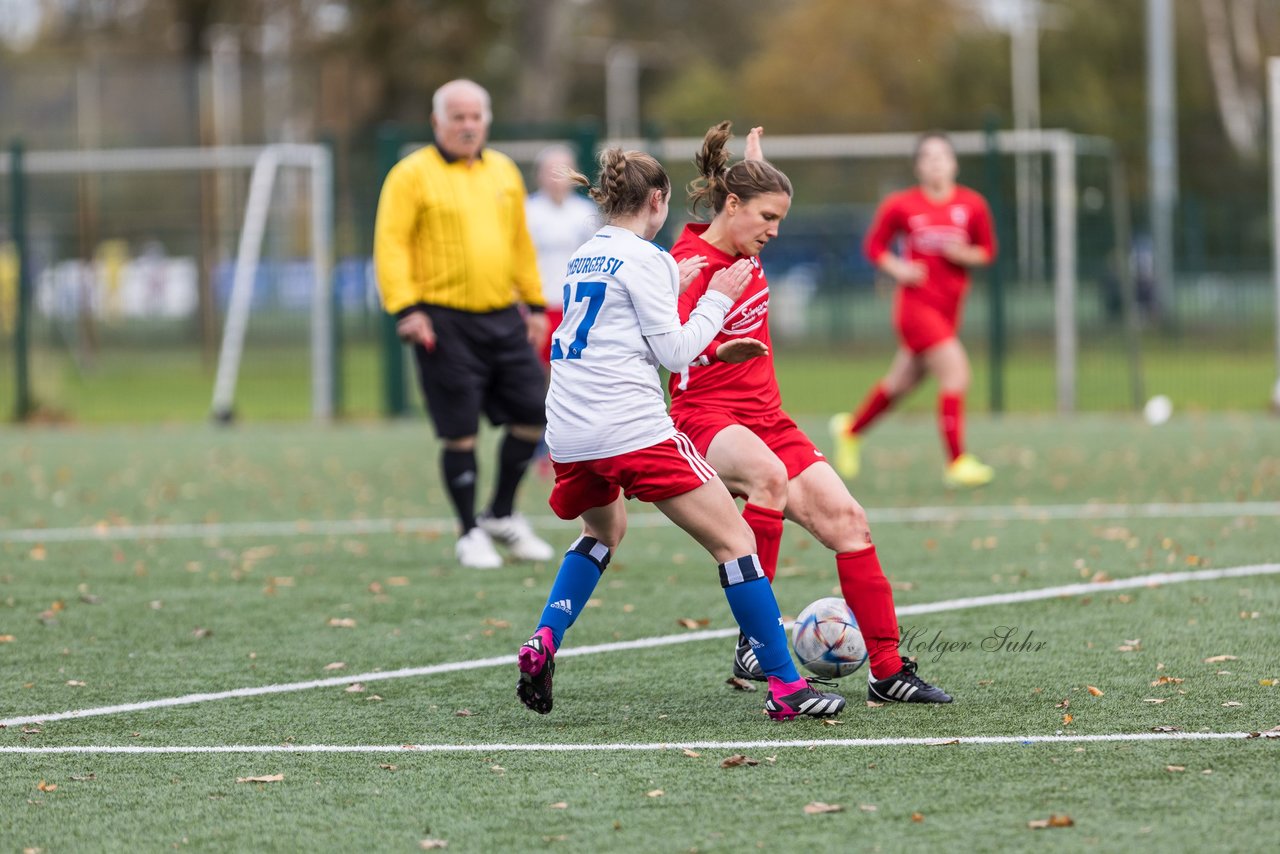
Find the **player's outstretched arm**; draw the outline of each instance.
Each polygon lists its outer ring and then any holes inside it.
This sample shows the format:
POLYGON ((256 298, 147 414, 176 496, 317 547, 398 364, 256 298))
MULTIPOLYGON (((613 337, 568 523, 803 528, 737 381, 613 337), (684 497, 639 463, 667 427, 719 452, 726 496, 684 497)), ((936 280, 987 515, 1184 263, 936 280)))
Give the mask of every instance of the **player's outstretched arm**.
POLYGON ((751 129, 747 135, 744 159, 750 161, 765 161, 762 149, 761 139, 763 135, 763 126, 756 126, 751 129))
POLYGON ((768 347, 761 341, 751 338, 737 338, 722 343, 716 350, 715 356, 718 361, 728 363, 741 363, 750 359, 768 355, 768 347))

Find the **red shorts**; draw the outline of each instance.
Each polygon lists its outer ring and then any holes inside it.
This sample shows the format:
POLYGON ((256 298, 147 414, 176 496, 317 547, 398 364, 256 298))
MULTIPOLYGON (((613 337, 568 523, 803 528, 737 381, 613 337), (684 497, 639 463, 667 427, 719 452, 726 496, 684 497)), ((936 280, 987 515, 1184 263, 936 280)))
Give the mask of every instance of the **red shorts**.
POLYGON ((733 414, 720 410, 686 407, 672 414, 678 428, 689 436, 698 452, 705 455, 714 437, 725 428, 734 425, 744 426, 761 439, 786 467, 788 479, 793 479, 812 464, 825 460, 825 456, 785 412, 778 410, 766 413, 749 421, 733 414))
POLYGON ((547 323, 547 335, 539 351, 540 358, 544 366, 549 366, 553 336, 563 318, 563 311, 559 308, 548 305, 545 312, 547 323))
POLYGON ((628 499, 636 498, 649 503, 661 501, 693 490, 717 476, 715 471, 695 448, 689 438, 678 432, 674 437, 649 447, 608 458, 563 463, 553 461, 555 481, 549 500, 550 507, 557 516, 567 520, 577 518, 585 511, 611 504, 622 491, 628 499))
POLYGON ((931 305, 917 302, 904 304, 900 303, 895 308, 894 324, 902 344, 913 353, 921 353, 946 340, 955 337, 959 322, 959 309, 952 313, 945 312, 931 305))

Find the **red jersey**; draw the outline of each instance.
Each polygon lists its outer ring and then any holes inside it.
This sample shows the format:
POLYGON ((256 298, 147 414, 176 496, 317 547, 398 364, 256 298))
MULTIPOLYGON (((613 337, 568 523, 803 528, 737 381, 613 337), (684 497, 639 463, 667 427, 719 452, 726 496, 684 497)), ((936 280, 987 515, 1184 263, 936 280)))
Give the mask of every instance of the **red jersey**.
MULTIPOLYGON (((709 345, 690 367, 680 374, 673 374, 670 381, 671 413, 678 421, 678 412, 685 406, 749 413, 753 416, 781 409, 781 397, 775 375, 767 318, 769 297, 768 284, 758 257, 751 259, 755 271, 745 290, 727 314, 721 329, 709 345), (726 341, 745 337, 760 340, 770 349, 768 355, 733 364, 715 361, 715 350, 726 341)), ((707 288, 714 273, 731 265, 741 257, 729 255, 705 241, 702 236, 709 224, 689 224, 684 230, 670 252, 678 261, 692 256, 703 255, 709 263, 679 298, 678 307, 681 323, 685 322, 707 288)))
POLYGON ((919 186, 892 194, 882 202, 864 241, 864 252, 874 265, 887 250, 896 236, 905 235, 904 259, 923 263, 927 271, 925 279, 917 285, 899 285, 898 295, 899 303, 917 301, 926 303, 948 315, 955 315, 968 286, 968 272, 965 268, 946 259, 941 252, 946 244, 957 241, 983 247, 993 259, 996 249, 991 213, 983 197, 972 189, 957 184, 951 197, 944 201, 932 201, 919 186))

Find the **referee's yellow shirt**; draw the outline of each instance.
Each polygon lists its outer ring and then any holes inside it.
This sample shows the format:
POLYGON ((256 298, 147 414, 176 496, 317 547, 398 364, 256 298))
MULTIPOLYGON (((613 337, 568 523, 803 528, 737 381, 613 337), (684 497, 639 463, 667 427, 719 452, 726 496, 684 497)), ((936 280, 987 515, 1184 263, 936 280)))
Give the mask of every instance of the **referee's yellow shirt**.
POLYGON ((519 170, 507 156, 487 148, 469 166, 465 160, 448 160, 434 144, 407 156, 391 170, 381 190, 375 226, 374 263, 383 306, 392 315, 419 302, 477 313, 499 310, 520 302, 533 306, 544 306, 535 252, 525 219, 525 189, 519 170))

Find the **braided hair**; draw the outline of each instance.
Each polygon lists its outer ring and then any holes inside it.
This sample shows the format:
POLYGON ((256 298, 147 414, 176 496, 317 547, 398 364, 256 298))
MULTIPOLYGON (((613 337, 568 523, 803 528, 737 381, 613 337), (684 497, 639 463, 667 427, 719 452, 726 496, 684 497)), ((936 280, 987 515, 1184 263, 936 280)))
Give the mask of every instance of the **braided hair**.
POLYGON ((595 187, 581 172, 571 171, 567 175, 574 184, 588 189, 588 195, 598 206, 606 222, 638 212, 644 208, 653 190, 670 191, 670 180, 660 163, 653 157, 643 152, 632 150, 624 151, 617 147, 604 150, 599 157, 599 173, 595 187))

